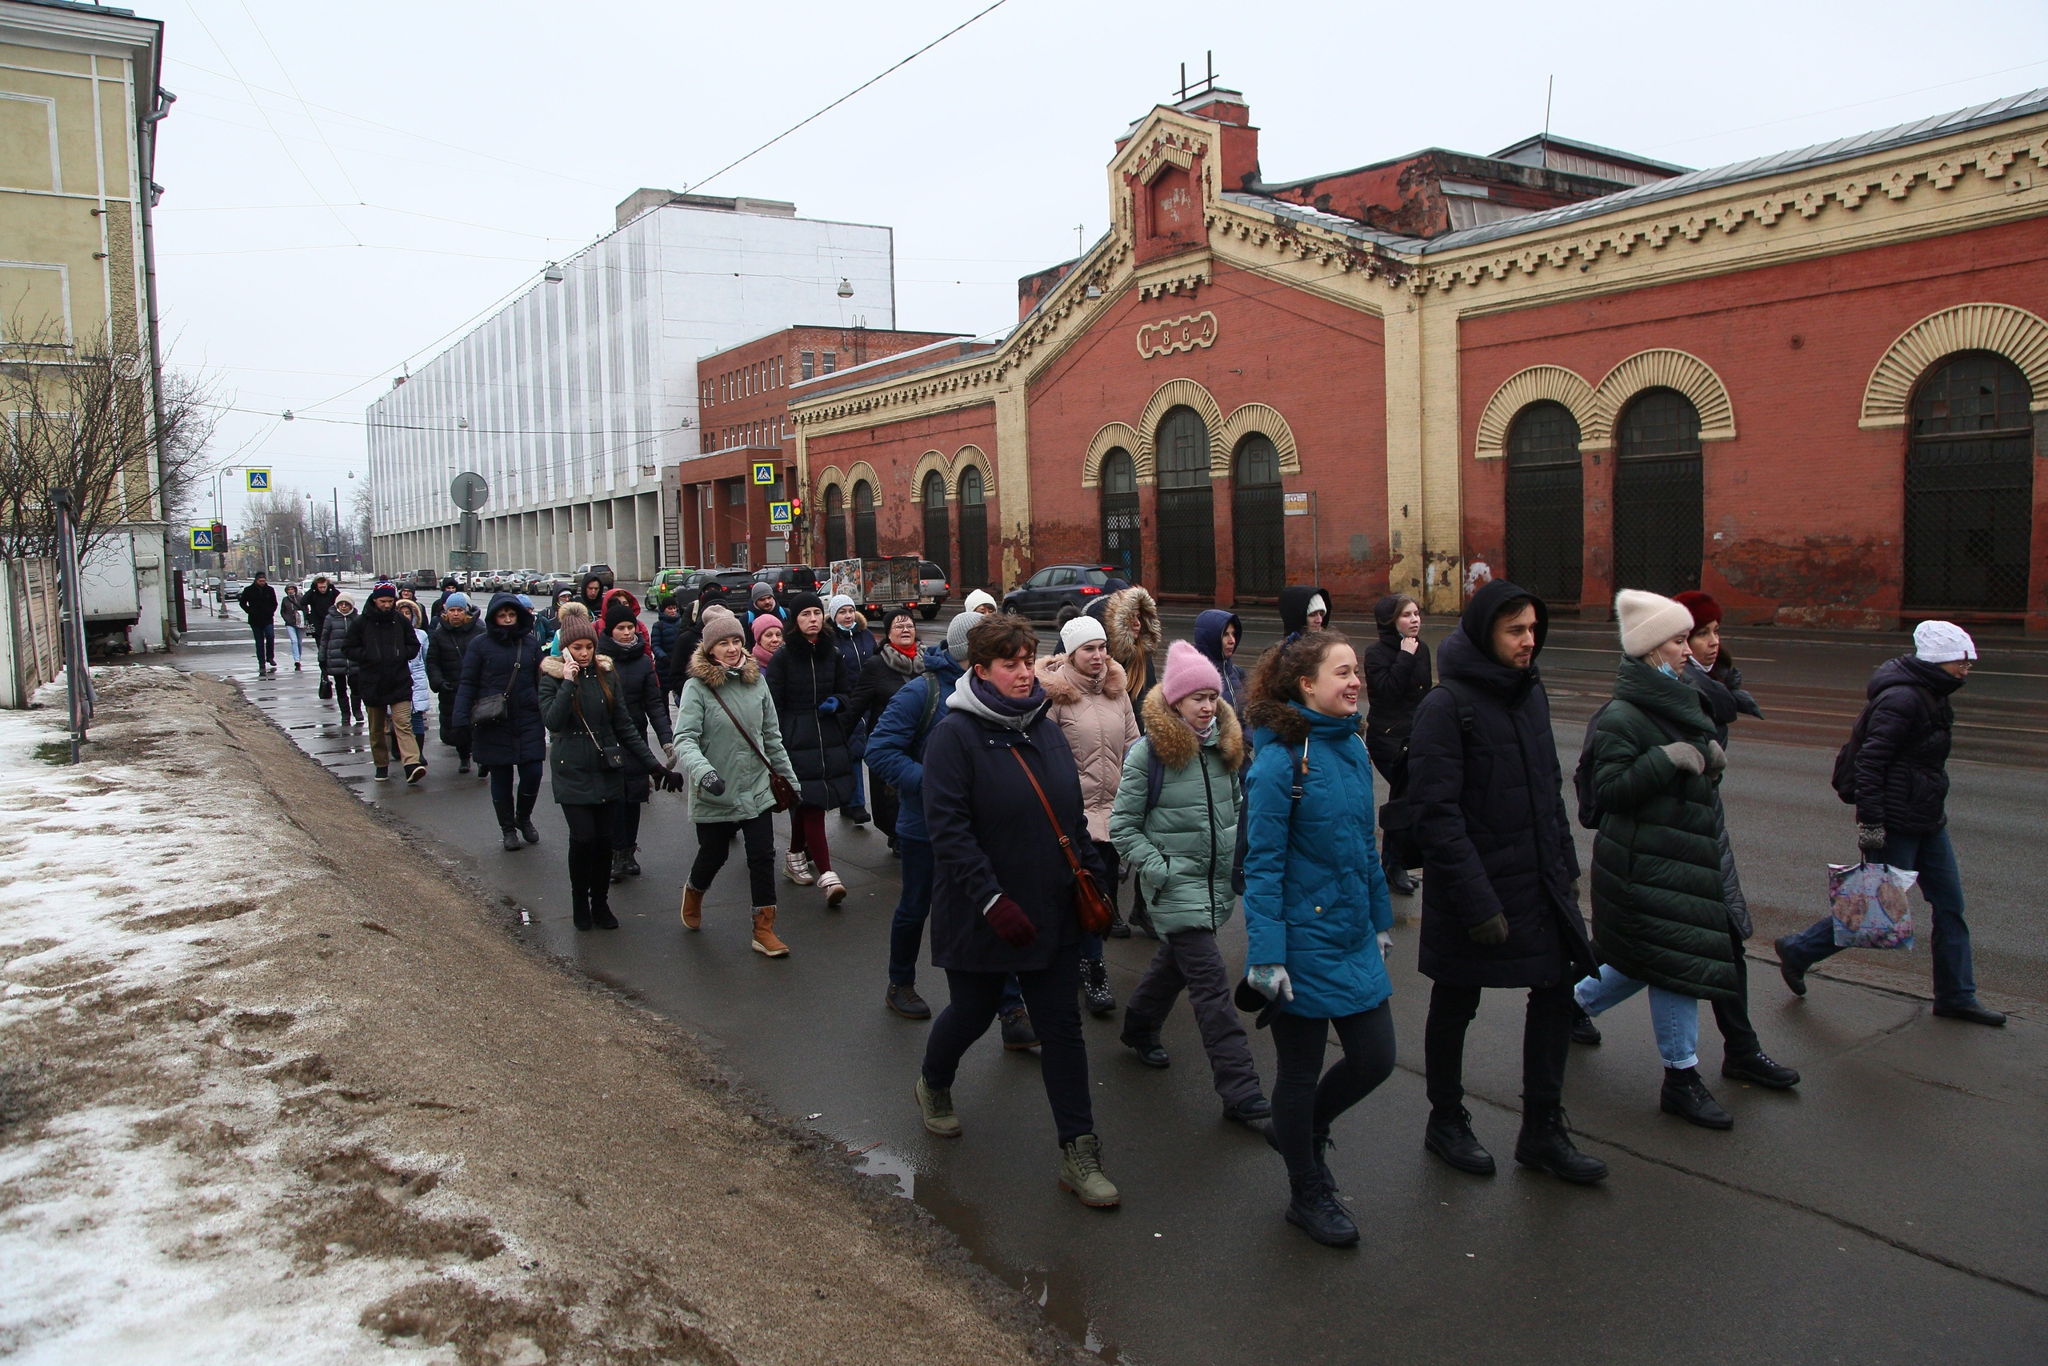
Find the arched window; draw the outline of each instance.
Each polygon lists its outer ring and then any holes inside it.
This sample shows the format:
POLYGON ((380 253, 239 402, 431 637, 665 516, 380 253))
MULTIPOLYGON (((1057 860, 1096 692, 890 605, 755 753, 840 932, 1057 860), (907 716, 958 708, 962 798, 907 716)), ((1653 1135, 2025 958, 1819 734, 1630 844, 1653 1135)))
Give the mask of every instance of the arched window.
POLYGON ((1254 432, 1240 441, 1233 467, 1233 522, 1237 600, 1276 597, 1286 580, 1285 527, 1278 451, 1269 437, 1254 432))
POLYGON ((1912 399, 1905 489, 1903 602, 1907 608, 1953 611, 2023 611, 2027 600, 2033 493, 2033 423, 2031 386, 2016 365, 1996 353, 1976 351, 1948 356, 1923 377, 1912 399))
POLYGON ((1554 605, 1579 603, 1582 591, 1583 533, 1583 499, 1579 425, 1570 410, 1561 403, 1546 400, 1526 405, 1513 419, 1504 444, 1507 463, 1505 510, 1506 530, 1506 577, 1554 605))
POLYGON ((923 557, 938 565, 944 575, 950 576, 949 565, 951 561, 948 511, 944 477, 938 470, 932 470, 925 475, 920 496, 923 524, 923 557))
POLYGON ((1616 587, 1641 589, 1667 595, 1700 586, 1704 535, 1703 478, 1699 413, 1691 401, 1674 389, 1652 387, 1632 399, 1618 422, 1613 501, 1613 558, 1616 587))
POLYGON ((878 556, 874 488, 867 480, 863 479, 856 482, 853 488, 852 505, 853 529, 853 553, 856 557, 871 558, 878 556))
POLYGON ((1208 426, 1194 409, 1178 405, 1163 416, 1155 438, 1158 467, 1158 532, 1159 588, 1166 592, 1213 596, 1215 549, 1208 426))
POLYGON ((825 553, 828 564, 847 558, 847 538, 843 491, 837 484, 826 488, 824 499, 824 533, 825 553))
POLYGON ((1119 576, 1134 584, 1142 582, 1142 534, 1134 459, 1127 450, 1117 447, 1108 452, 1101 461, 1099 472, 1102 562, 1119 566, 1119 576))
POLYGON ((985 588, 989 585, 987 517, 983 476, 978 467, 970 466, 962 470, 958 478, 959 514, 959 579, 955 587, 962 595, 976 588, 985 588))

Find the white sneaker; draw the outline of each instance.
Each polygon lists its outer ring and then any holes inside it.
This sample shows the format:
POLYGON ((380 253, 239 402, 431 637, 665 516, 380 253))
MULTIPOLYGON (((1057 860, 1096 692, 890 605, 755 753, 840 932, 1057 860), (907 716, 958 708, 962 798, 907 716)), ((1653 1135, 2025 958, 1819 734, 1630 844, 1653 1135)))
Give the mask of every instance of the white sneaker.
POLYGON ((848 891, 836 872, 828 871, 818 876, 816 885, 826 894, 828 908, 837 908, 844 900, 848 891))
POLYGON ((792 852, 786 856, 785 863, 786 876, 794 883, 801 886, 813 885, 817 880, 816 872, 808 856, 802 853, 792 852))

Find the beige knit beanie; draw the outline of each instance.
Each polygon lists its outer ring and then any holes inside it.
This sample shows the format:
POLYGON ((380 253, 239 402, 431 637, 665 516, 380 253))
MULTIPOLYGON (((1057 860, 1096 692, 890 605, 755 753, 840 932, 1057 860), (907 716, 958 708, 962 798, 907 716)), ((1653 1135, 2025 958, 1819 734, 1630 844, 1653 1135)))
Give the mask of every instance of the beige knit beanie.
POLYGON ((1616 594, 1615 607, 1623 652, 1632 657, 1642 658, 1657 647, 1675 636, 1689 634, 1693 629, 1693 615, 1686 606, 1670 598, 1640 590, 1622 589, 1616 594))

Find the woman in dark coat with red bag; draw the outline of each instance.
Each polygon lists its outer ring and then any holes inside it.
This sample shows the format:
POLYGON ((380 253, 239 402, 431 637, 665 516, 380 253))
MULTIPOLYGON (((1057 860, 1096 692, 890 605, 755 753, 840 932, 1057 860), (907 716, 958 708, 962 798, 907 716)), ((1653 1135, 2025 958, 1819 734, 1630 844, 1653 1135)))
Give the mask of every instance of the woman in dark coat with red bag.
POLYGON ((1422 865, 1422 852, 1413 834, 1414 812, 1406 800, 1409 741, 1417 705, 1433 685, 1430 650, 1421 641, 1422 612, 1416 600, 1402 593, 1380 598, 1373 611, 1380 638, 1365 650, 1363 662, 1369 705, 1366 726, 1366 744, 1374 767, 1387 783, 1387 797, 1379 806, 1383 853, 1382 864, 1390 892, 1412 896, 1417 886, 1408 870, 1422 865))
POLYGON ((1081 929, 1069 853, 1102 885, 1106 875, 1088 833, 1076 764, 1035 676, 1036 636, 1022 618, 993 614, 968 633, 968 667, 947 699, 947 715, 929 734, 923 761, 923 802, 936 866, 930 920, 933 964, 946 972, 951 1001, 933 1023, 915 1092, 927 1130, 946 1138, 962 1132, 949 1093, 960 1059, 996 1018, 1006 978, 1015 974, 1040 1042, 1043 1080, 1061 1144, 1060 1184, 1092 1207, 1114 1206, 1119 1193, 1101 1171, 1078 1002, 1081 929))

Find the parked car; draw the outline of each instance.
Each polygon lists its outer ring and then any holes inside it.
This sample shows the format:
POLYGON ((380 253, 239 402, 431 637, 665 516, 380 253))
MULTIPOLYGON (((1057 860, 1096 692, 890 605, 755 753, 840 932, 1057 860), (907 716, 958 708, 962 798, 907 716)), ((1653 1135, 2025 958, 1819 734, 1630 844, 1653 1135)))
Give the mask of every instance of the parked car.
POLYGON ((683 581, 697 572, 689 567, 665 567, 657 570, 649 583, 647 594, 648 605, 657 610, 675 595, 683 581))
POLYGON ((785 605, 789 595, 800 592, 818 592, 821 578, 810 566, 793 564, 764 566, 752 572, 750 582, 768 583, 774 590, 778 605, 785 605))
POLYGON ((522 591, 530 595, 544 593, 553 576, 537 569, 526 569, 521 571, 523 582, 522 591))
POLYGON ((1109 579, 1115 575, 1117 566, 1083 563, 1064 563, 1041 568, 1003 598, 1002 609, 1035 620, 1057 620, 1065 608, 1084 609, 1091 600, 1101 596, 1109 579))
POLYGON ((944 570, 931 560, 921 560, 920 565, 920 615, 927 621, 935 619, 950 594, 950 584, 944 570))
POLYGON ((606 591, 616 587, 615 573, 610 565, 601 563, 590 563, 577 566, 575 573, 575 582, 579 584, 593 574, 597 575, 606 591))

